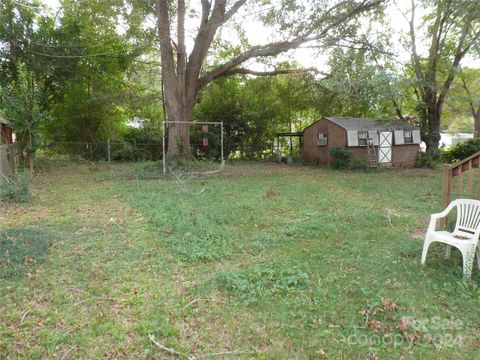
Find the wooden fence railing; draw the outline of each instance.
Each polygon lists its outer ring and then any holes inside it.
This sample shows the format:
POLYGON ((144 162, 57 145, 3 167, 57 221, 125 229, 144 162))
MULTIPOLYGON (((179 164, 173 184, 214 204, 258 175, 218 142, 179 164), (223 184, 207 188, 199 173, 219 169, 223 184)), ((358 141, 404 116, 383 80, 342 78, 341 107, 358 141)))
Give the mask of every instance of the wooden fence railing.
POLYGON ((480 199, 480 170, 475 171, 475 169, 480 169, 480 152, 478 152, 459 162, 450 165, 446 163, 443 167, 442 200, 442 210, 446 208, 451 201, 455 198, 467 198, 480 199))

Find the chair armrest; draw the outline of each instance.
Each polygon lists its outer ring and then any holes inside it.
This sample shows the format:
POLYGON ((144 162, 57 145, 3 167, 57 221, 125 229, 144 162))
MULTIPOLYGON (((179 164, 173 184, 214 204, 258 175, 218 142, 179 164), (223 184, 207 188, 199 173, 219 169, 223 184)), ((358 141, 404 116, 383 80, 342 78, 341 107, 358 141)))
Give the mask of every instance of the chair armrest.
POLYGON ((456 204, 452 203, 450 203, 448 207, 443 211, 439 213, 432 214, 431 217, 428 229, 428 232, 435 231, 436 227, 437 220, 443 218, 447 216, 456 204))

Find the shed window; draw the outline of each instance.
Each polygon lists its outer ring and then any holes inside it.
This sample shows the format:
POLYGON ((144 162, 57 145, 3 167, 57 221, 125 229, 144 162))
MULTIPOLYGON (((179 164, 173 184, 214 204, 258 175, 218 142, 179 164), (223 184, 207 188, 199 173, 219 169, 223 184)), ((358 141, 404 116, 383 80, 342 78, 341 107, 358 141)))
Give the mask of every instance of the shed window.
POLYGON ((368 133, 367 131, 359 131, 358 134, 358 145, 361 146, 365 146, 367 145, 368 133))
POLYGON ((327 145, 328 140, 328 136, 327 133, 320 133, 318 134, 317 145, 322 146, 327 145))
POLYGON ((413 140, 412 131, 410 130, 404 130, 404 144, 413 144, 413 140))

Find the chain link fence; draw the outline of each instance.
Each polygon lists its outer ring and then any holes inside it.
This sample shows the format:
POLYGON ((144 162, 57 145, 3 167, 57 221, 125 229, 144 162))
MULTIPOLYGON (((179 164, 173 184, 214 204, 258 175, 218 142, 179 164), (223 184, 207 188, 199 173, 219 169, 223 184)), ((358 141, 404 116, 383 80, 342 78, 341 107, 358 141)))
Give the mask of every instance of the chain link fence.
POLYGON ((157 161, 162 159, 162 143, 140 143, 120 141, 108 141, 96 142, 49 142, 41 145, 37 152, 37 156, 46 158, 66 155, 75 159, 85 159, 93 162, 100 161, 122 161, 127 162, 138 161, 157 161))

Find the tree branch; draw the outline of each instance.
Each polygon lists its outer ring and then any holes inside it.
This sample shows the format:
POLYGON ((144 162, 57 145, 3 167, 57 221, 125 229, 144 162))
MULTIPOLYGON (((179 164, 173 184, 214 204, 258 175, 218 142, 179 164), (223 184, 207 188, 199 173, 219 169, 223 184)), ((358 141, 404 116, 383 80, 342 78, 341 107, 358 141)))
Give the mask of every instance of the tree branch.
MULTIPOLYGON (((225 21, 226 0, 216 0, 210 16, 204 25, 200 27, 199 31, 195 39, 193 49, 188 59, 186 73, 186 84, 190 93, 194 93, 197 91, 196 84, 203 62, 207 54, 217 30, 225 21)), ((209 12, 210 6, 202 2, 203 13, 201 18, 207 18, 206 13, 209 12)))
POLYGON ((471 23, 467 21, 462 31, 455 53, 453 62, 447 78, 444 83, 437 101, 436 107, 438 112, 441 112, 443 106, 445 101, 446 96, 452 84, 461 61, 469 50, 473 44, 475 44, 480 38, 480 30, 475 33, 467 44, 465 44, 466 39, 471 29, 471 23))
POLYGON ((411 60, 413 64, 414 70, 418 80, 423 82, 424 78, 423 73, 421 69, 420 61, 417 50, 416 46, 415 23, 415 8, 416 10, 415 0, 411 0, 412 7, 411 12, 411 17, 409 21, 409 26, 410 30, 409 31, 411 40, 411 44, 412 58, 411 60))
MULTIPOLYGON (((472 115, 475 119, 476 116, 476 113, 474 104, 472 99, 472 95, 468 87, 465 79, 462 79, 462 86, 466 92, 467 94, 469 104, 472 115)), ((480 111, 480 107, 479 105, 479 109, 480 111)))
MULTIPOLYGON (((324 28, 317 34, 312 36, 314 28, 309 29, 303 34, 291 40, 276 42, 264 45, 255 46, 227 62, 212 70, 199 79, 199 88, 203 88, 207 84, 217 78, 222 76, 229 71, 248 60, 254 58, 275 56, 281 53, 286 52, 299 46, 304 43, 319 40, 327 36, 328 32, 332 29, 353 18, 359 14, 370 10, 374 7, 384 3, 384 0, 375 0, 369 1, 365 0, 357 6, 343 14, 337 16, 336 20, 333 21, 324 28)), ((325 12, 330 16, 338 8, 340 4, 336 4, 325 12)))
MULTIPOLYGON (((285 74, 300 74, 308 72, 318 72, 317 70, 312 68, 304 69, 278 69, 270 71, 258 71, 252 70, 245 68, 234 68, 226 72, 221 76, 225 77, 240 74, 250 75, 257 76, 271 76, 285 74)), ((331 74, 321 73, 328 76, 331 74)))
POLYGON ((233 15, 238 12, 238 10, 248 1, 246 0, 237 0, 237 2, 226 12, 224 20, 225 22, 230 20, 233 15))

